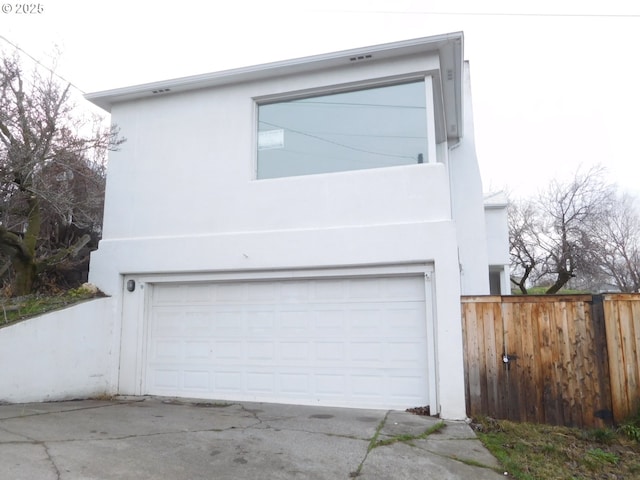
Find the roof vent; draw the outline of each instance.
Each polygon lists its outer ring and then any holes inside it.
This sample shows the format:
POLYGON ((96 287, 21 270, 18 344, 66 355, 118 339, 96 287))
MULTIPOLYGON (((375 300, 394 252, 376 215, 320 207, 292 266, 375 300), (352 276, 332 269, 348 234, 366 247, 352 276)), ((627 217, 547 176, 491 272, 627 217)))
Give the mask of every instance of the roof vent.
POLYGON ((349 58, 350 62, 354 62, 359 61, 370 59, 372 58, 372 55, 370 54, 366 54, 368 55, 362 55, 351 57, 349 58))
POLYGON ((168 88, 163 88, 165 89, 161 89, 153 90, 152 92, 153 94, 157 94, 166 93, 172 91, 168 88))

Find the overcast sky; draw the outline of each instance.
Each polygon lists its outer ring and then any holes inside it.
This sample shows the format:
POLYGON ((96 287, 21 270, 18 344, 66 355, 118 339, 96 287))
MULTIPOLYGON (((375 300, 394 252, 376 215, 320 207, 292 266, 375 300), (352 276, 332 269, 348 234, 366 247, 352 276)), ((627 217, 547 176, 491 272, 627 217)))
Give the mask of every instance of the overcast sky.
POLYGON ((606 165, 613 182, 640 197, 640 0, 539 0, 535 2, 502 0, 257 0, 155 2, 56 0, 41 0, 41 13, 16 13, 18 4, 2 0, 0 20, 1 47, 11 49, 6 39, 48 66, 58 50, 57 72, 85 93, 154 81, 463 30, 465 37, 465 59, 470 61, 477 152, 485 191, 507 189, 515 196, 533 194, 554 178, 567 179, 579 166, 606 165))

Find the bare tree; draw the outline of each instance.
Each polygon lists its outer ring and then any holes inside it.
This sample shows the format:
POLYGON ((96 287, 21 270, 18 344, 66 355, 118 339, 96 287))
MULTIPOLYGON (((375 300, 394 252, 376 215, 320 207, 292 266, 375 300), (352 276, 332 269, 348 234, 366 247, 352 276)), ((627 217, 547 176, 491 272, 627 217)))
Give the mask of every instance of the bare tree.
POLYGON ((16 55, 5 55, 0 61, 0 250, 9 261, 14 273, 13 294, 21 295, 31 292, 37 275, 77 252, 88 240, 89 233, 99 227, 100 219, 96 217, 96 210, 101 208, 104 184, 104 171, 100 161, 107 149, 114 148, 122 142, 114 128, 103 128, 98 118, 87 119, 79 117, 70 96, 70 85, 62 85, 51 71, 44 74, 36 69, 27 75, 16 55), (69 233, 75 229, 82 234, 76 235, 69 233), (59 242, 60 237, 66 235, 66 241, 59 242))
POLYGON ((598 267, 602 277, 610 279, 621 292, 640 292, 640 216, 633 198, 628 195, 622 195, 617 200, 613 209, 606 215, 593 233, 594 241, 598 243, 598 247, 594 252, 594 262, 598 267))
POLYGON ((512 268, 511 282, 518 287, 523 295, 528 293, 527 285, 537 276, 538 267, 544 263, 543 251, 539 248, 540 241, 538 237, 540 233, 538 218, 538 212, 534 203, 530 201, 517 202, 510 202, 508 210, 509 239, 510 247, 510 256, 512 268))
POLYGON ((551 294, 556 293, 570 281, 578 276, 585 278, 595 278, 602 275, 603 244, 606 234, 611 235, 612 228, 606 229, 606 222, 613 219, 612 212, 617 211, 616 189, 605 180, 605 170, 601 167, 594 167, 586 171, 578 171, 569 182, 553 181, 535 200, 513 205, 510 220, 510 244, 513 275, 511 280, 523 293, 527 292, 526 285, 530 283, 548 285, 546 293, 551 294))
POLYGON ((542 268, 542 275, 553 279, 553 283, 545 293, 551 294, 556 293, 576 275, 593 271, 595 267, 591 261, 599 245, 593 242, 593 233, 603 221, 611 210, 615 195, 615 189, 604 180, 605 170, 601 167, 594 167, 583 173, 578 170, 573 179, 566 184, 554 180, 540 198, 540 206, 543 219, 540 247, 546 254, 546 260, 542 268))

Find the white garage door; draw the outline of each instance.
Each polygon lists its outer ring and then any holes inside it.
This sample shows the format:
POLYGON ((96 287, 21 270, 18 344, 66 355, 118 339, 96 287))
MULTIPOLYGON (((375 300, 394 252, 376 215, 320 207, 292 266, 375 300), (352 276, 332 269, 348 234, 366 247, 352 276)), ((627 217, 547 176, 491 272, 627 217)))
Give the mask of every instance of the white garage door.
POLYGON ((194 283, 153 283, 148 325, 144 389, 148 394, 229 400, 240 400, 361 407, 398 408, 426 405, 428 396, 425 296, 424 277, 420 275, 372 278, 344 278, 194 283))

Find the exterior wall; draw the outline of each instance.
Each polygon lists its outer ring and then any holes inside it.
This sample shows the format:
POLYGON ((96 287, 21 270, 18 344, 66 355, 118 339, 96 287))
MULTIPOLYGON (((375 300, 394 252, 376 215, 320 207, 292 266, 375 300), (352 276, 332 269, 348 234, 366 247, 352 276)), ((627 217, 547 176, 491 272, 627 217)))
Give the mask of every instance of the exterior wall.
POLYGON ((508 202, 506 196, 502 193, 496 193, 485 198, 485 221, 487 236, 487 243, 488 259, 490 267, 494 272, 499 272, 501 285, 501 294, 506 295, 510 294, 510 268, 509 245, 508 217, 507 210, 508 202))
POLYGON ((447 184, 419 165, 373 170, 255 181, 256 141, 256 117, 255 98, 275 97, 286 92, 310 91, 334 85, 357 84, 438 70, 437 56, 419 56, 321 73, 317 72, 224 86, 115 105, 112 109, 112 117, 128 140, 119 151, 110 154, 103 233, 104 240, 169 236, 202 235, 220 233, 280 230, 295 228, 315 228, 440 220, 450 218, 447 184), (353 196, 355 183, 359 195, 353 196))
POLYGON ((4 366, 0 381, 0 401, 11 402, 27 402, 50 401, 87 397, 114 392, 111 358, 113 326, 117 318, 112 298, 89 301, 60 311, 54 312, 0 329, 0 363, 4 366))
POLYGON ((458 238, 462 295, 481 295, 489 293, 489 276, 484 217, 482 184, 475 150, 469 67, 465 62, 464 79, 465 92, 464 99, 464 135, 459 144, 450 151, 449 160, 453 216, 458 233, 458 238))
MULTIPOLYGON (((388 59, 360 66, 304 73, 180 93, 116 104, 112 108, 113 119, 128 141, 110 156, 103 235, 99 250, 92 255, 90 280, 115 299, 117 311, 124 311, 123 320, 144 310, 139 302, 131 307, 123 294, 123 275, 178 274, 193 272, 257 272, 280 270, 429 263, 434 265, 435 352, 440 415, 444 418, 461 419, 465 416, 460 298, 461 289, 459 263, 463 264, 465 274, 463 285, 466 293, 484 293, 489 289, 480 182, 471 133, 445 162, 255 181, 255 98, 274 98, 291 91, 315 92, 334 85, 364 85, 374 80, 426 74, 439 68, 438 56, 425 54, 388 59)), ((134 348, 120 357, 120 365, 132 365, 140 361, 134 348)), ((120 383, 119 393, 134 393, 136 388, 120 383)), ((443 161, 448 145, 444 141, 438 150, 443 161)), ((113 337, 119 339, 124 327, 120 321, 113 337)))
MULTIPOLYGON (((140 393, 135 371, 141 364, 140 351, 141 333, 144 329, 141 318, 145 302, 144 275, 159 272, 203 273, 209 270, 200 268, 197 260, 187 264, 171 253, 177 249, 188 251, 202 251, 214 257, 204 257, 203 263, 215 262, 219 267, 216 271, 247 278, 260 278, 267 272, 286 268, 303 271, 308 267, 363 266, 415 264, 426 258, 432 259, 436 272, 433 277, 434 296, 435 338, 429 340, 438 353, 436 370, 440 411, 443 418, 458 419, 465 418, 461 331, 460 327, 459 280, 457 269, 456 231, 452 222, 401 224, 390 226, 357 227, 348 229, 303 230, 242 235, 221 235, 204 237, 133 242, 127 244, 127 256, 119 253, 117 248, 107 254, 119 262, 112 266, 111 277, 121 270, 139 273, 131 277, 137 280, 138 288, 132 293, 117 296, 123 304, 123 310, 134 314, 115 328, 123 330, 122 341, 119 393, 135 395, 140 393), (227 258, 220 253, 232 250, 249 252, 242 260, 252 267, 238 268, 237 257, 227 258), (386 245, 399 245, 398 238, 404 239, 396 256, 380 256, 386 245), (332 256, 321 253, 314 259, 309 258, 309 252, 320 252, 331 247, 332 256), (153 256, 142 255, 150 250, 153 256), (303 244, 305 248, 291 248, 303 244)), ((115 335, 120 338, 120 331, 115 335)))
POLYGON ((439 61, 436 54, 388 58, 378 62, 320 72, 316 71, 175 94, 113 105, 112 118, 128 140, 120 150, 110 155, 102 242, 92 257, 90 280, 108 294, 120 294, 120 274, 137 273, 276 268, 353 264, 362 261, 385 263, 432 260, 434 256, 422 250, 415 258, 406 244, 416 240, 395 235, 392 228, 373 227, 450 221, 451 216, 447 167, 438 163, 263 180, 255 180, 255 162, 256 98, 275 98, 288 92, 325 90, 334 85, 370 85, 373 80, 395 79, 437 72, 439 61), (374 236, 363 235, 364 228, 371 228, 374 236))
POLYGON ((485 220, 487 236, 488 261, 490 265, 509 265, 509 259, 508 224, 506 207, 487 205, 485 208, 485 220))

